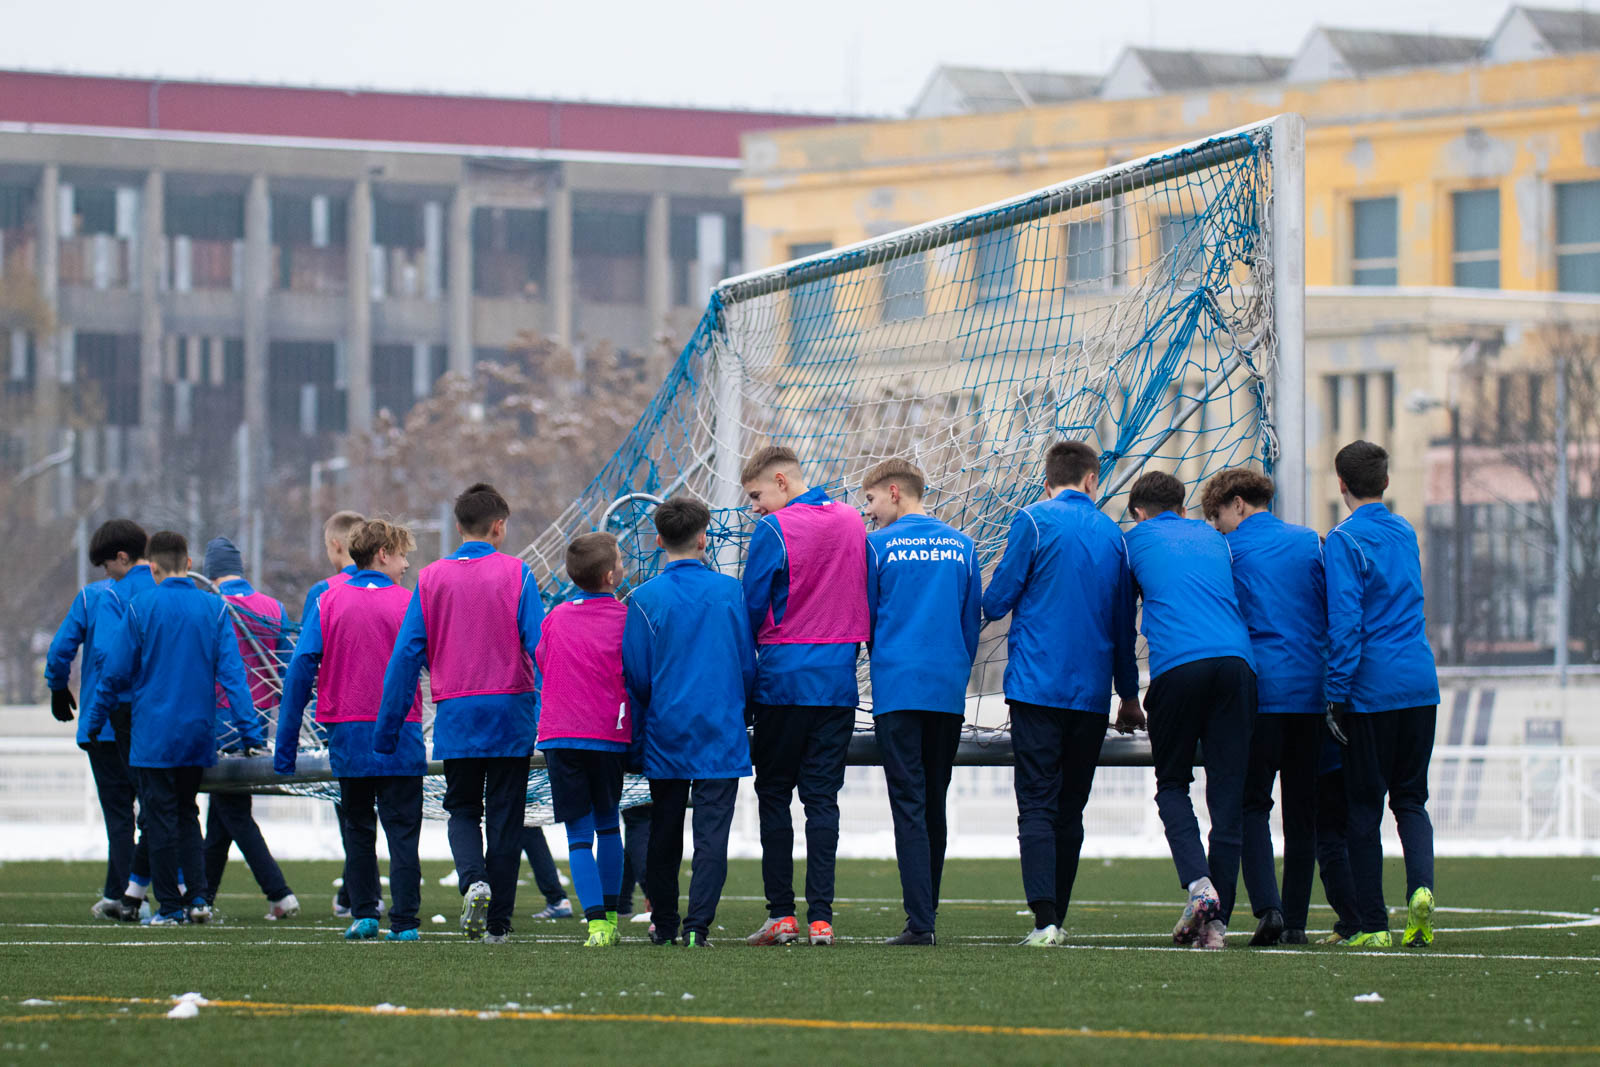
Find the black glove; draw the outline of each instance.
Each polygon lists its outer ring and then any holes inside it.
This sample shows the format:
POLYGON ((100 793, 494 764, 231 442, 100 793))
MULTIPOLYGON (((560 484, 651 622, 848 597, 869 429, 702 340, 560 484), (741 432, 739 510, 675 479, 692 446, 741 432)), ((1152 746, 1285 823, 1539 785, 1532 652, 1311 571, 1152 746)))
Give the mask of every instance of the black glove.
POLYGON ((70 722, 74 720, 73 710, 77 708, 77 702, 70 688, 51 689, 51 708, 54 718, 61 722, 70 722))
POLYGON ((1335 741, 1341 745, 1348 745, 1348 740, 1344 725, 1350 706, 1348 702, 1329 701, 1326 706, 1325 721, 1329 732, 1335 741))

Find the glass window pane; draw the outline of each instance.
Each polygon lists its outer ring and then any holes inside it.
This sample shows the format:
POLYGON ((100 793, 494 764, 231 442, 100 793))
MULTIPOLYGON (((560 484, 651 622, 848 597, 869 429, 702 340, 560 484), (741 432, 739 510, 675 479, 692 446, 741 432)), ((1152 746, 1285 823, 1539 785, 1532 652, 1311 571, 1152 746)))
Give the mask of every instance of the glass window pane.
MULTIPOLYGON (((790 358, 802 358, 814 354, 831 334, 833 329, 834 297, 834 277, 829 277, 793 287, 789 293, 790 316, 790 358)), ((814 242, 790 245, 790 259, 801 259, 826 251, 833 246, 828 242, 814 242)))
POLYGON ((1600 293, 1600 253, 1585 253, 1587 254, 1563 255, 1558 257, 1558 290, 1566 292, 1600 293))
POLYGON ((1454 263, 1453 285, 1457 287, 1496 289, 1500 287, 1500 264, 1498 259, 1461 262, 1454 263))
POLYGON ((926 258, 924 254, 918 253, 894 260, 885 265, 884 287, 884 320, 889 321, 921 317, 924 313, 924 295, 926 288, 926 258))
POLYGON ((1357 260, 1394 258, 1397 254, 1397 201, 1395 197, 1353 200, 1353 225, 1354 229, 1353 258, 1357 260))
POLYGON ((978 300, 1010 300, 1015 292, 1016 272, 1015 231, 1007 228, 982 235, 972 240, 973 256, 972 278, 978 300))
POLYGON ((1453 193, 1453 218, 1454 248, 1456 252, 1465 252, 1498 250, 1500 240, 1500 210, 1498 190, 1497 189, 1453 193))
POLYGON ((1392 267, 1359 269, 1353 271, 1352 283, 1357 286, 1395 286, 1397 282, 1397 270, 1392 267))
POLYGON ((1069 223, 1066 228, 1067 242, 1067 275, 1069 282, 1088 283, 1105 281, 1105 226, 1101 220, 1087 220, 1069 223))
POLYGON ((1600 242, 1600 180, 1556 184, 1557 244, 1564 245, 1600 242))

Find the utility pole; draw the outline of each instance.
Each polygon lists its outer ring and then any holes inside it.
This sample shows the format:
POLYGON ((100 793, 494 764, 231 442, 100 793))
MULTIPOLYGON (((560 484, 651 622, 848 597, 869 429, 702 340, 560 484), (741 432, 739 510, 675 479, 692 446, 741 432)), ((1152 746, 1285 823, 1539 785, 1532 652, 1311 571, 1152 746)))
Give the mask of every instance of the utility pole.
POLYGON ((1571 599, 1570 562, 1571 545, 1569 492, 1568 421, 1568 356, 1564 351, 1558 354, 1556 368, 1555 480, 1552 511, 1552 519, 1555 530, 1554 590, 1555 602, 1554 664, 1559 685, 1564 688, 1568 683, 1570 649, 1571 599))
POLYGON ((1466 641, 1466 533, 1464 517, 1461 416, 1459 390, 1449 406, 1452 459, 1453 606, 1451 633, 1451 661, 1453 666, 1464 666, 1466 641))

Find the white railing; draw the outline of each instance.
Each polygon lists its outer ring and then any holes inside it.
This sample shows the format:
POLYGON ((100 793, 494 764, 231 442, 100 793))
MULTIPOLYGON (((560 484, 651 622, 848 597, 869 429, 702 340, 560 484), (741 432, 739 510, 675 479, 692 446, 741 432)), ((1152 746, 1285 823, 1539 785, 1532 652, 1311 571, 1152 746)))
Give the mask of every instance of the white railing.
MULTIPOLYGON (((1437 746, 1430 774, 1430 808, 1440 854, 1527 855, 1600 855, 1600 747, 1482 746, 1437 746)), ((88 762, 69 738, 0 737, 0 859, 93 858, 104 853, 103 829, 88 762)), ((1154 780, 1149 767, 1102 767, 1086 813, 1086 854, 1097 856, 1165 855, 1165 844, 1153 802, 1154 780)), ((949 796, 950 855, 1008 857, 1016 854, 1016 816, 1011 769, 1004 767, 957 767, 949 796)), ((337 856, 338 840, 330 803, 282 796, 257 798, 257 815, 270 844, 284 859, 337 856)), ((881 768, 851 767, 841 797, 841 853, 850 856, 892 856, 893 838, 881 768)), ((746 779, 737 810, 731 849, 736 856, 759 855, 755 800, 746 779)), ((442 825, 429 825, 424 837, 425 855, 447 858, 442 825)), ((1204 774, 1198 771, 1193 793, 1204 825, 1204 774)), ((549 836, 559 853, 560 833, 549 836)))

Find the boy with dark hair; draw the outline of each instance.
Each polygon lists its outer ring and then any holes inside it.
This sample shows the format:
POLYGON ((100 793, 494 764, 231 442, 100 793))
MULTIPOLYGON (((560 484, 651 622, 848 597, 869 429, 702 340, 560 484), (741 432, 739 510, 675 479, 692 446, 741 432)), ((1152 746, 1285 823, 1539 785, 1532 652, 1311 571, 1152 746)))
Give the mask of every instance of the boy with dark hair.
POLYGON ((147 553, 155 586, 135 596, 127 606, 116 639, 107 648, 95 701, 89 710, 90 730, 98 729, 114 704, 116 692, 130 693, 131 764, 138 779, 159 912, 147 922, 155 926, 211 920, 196 797, 203 770, 216 762, 218 691, 227 699, 232 728, 246 748, 265 745, 261 723, 254 713, 228 610, 187 578, 190 562, 185 539, 178 533, 163 531, 151 536, 147 553), (179 893, 178 870, 187 871, 187 892, 179 893))
POLYGON ((1083 819, 1105 735, 1113 686, 1120 699, 1116 728, 1127 733, 1144 723, 1139 706, 1132 583, 1120 527, 1098 509, 1100 455, 1083 441, 1054 443, 1044 458, 1045 499, 1018 511, 1012 521, 1005 550, 983 598, 984 615, 994 621, 1011 614, 1004 688, 1011 716, 1020 850, 1025 896, 1034 914, 1034 926, 1021 945, 1048 948, 1065 942, 1063 926, 1078 868, 1084 836, 1083 819))
POLYGON ((1256 713, 1255 660, 1235 590, 1227 539, 1204 522, 1186 518, 1184 485, 1170 474, 1152 470, 1139 477, 1130 490, 1129 509, 1138 524, 1124 534, 1135 591, 1143 600, 1141 628, 1148 645, 1151 683, 1144 699, 1157 781, 1156 801, 1179 877, 1190 897, 1172 935, 1175 943, 1222 950, 1235 896, 1242 837, 1242 804, 1251 733, 1256 713), (1198 743, 1206 772, 1206 800, 1211 822, 1208 853, 1202 845, 1189 791, 1198 743))
POLYGON ((653 910, 652 944, 673 945, 680 930, 679 882, 686 808, 693 802, 693 852, 687 913, 681 918, 685 947, 705 947, 727 874, 727 848, 739 778, 751 774, 750 750, 744 711, 756 681, 756 653, 740 582, 710 569, 704 559, 710 513, 699 501, 676 497, 655 508, 656 540, 668 559, 660 573, 629 596, 623 642, 623 672, 635 719, 629 766, 649 779, 652 802, 645 885, 653 910))
POLYGON ((373 748, 382 755, 394 754, 403 722, 412 708, 422 667, 427 663, 436 711, 433 734, 434 757, 444 761, 449 840, 463 901, 460 925, 470 939, 502 944, 509 940, 519 866, 530 760, 538 714, 537 679, 534 659, 544 610, 533 574, 519 558, 500 552, 511 509, 503 496, 487 483, 475 483, 455 500, 454 513, 463 544, 453 553, 423 568, 386 671, 373 748))
POLYGON ((922 502, 927 482, 921 470, 903 459, 890 459, 872 468, 862 480, 866 511, 878 528, 867 536, 867 589, 873 724, 887 782, 906 917, 905 930, 885 943, 893 945, 933 945, 946 843, 945 801, 965 714, 967 688, 981 628, 982 580, 973 540, 928 514, 922 502))
POLYGON ((406 572, 415 542, 407 527, 374 519, 352 530, 348 544, 357 570, 348 581, 329 588, 311 604, 286 678, 273 765, 279 774, 294 774, 304 710, 314 683, 320 685, 315 718, 327 728, 330 766, 339 783, 344 822, 346 885, 355 917, 343 936, 350 941, 376 938, 382 898, 375 847, 378 821, 382 823, 390 854, 391 889, 394 901, 387 941, 417 941, 421 878, 418 854, 426 757, 422 734, 421 691, 415 691, 389 755, 374 752, 374 732, 383 690, 383 672, 414 596, 396 583, 406 572))
POLYGON ((1329 653, 1327 722, 1335 739, 1346 746, 1343 759, 1348 803, 1348 847, 1361 931, 1346 942, 1353 947, 1389 947, 1391 940, 1383 895, 1381 825, 1385 795, 1394 814, 1405 858, 1408 914, 1402 941, 1408 948, 1432 945, 1434 898, 1433 832, 1427 809, 1427 775, 1433 747, 1439 694, 1436 667, 1426 635, 1419 546, 1413 527, 1381 502, 1388 485, 1388 453, 1376 444, 1358 440, 1342 448, 1334 459, 1341 495, 1352 515, 1329 533, 1326 550, 1329 653))
MULTIPOLYGON (((256 590, 242 577, 242 555, 230 539, 221 536, 207 543, 202 572, 214 583, 219 594, 237 610, 231 616, 250 688, 254 710, 260 721, 279 700, 271 679, 280 677, 293 644, 288 635, 288 618, 282 602, 256 590)), ((231 845, 236 844, 270 905, 266 920, 275 922, 298 914, 300 906, 253 817, 251 793, 222 791, 210 796, 205 836, 206 882, 214 899, 219 893, 231 845)), ((224 747, 225 752, 238 751, 238 743, 224 747)))
MULTIPOLYGON (((155 583, 146 554, 147 538, 142 528, 128 520, 118 520, 129 524, 118 528, 114 543, 108 530, 108 541, 102 546, 105 553, 116 551, 103 564, 113 583, 95 605, 94 630, 97 636, 90 660, 85 662, 93 668, 93 689, 85 687, 81 728, 87 730, 88 708, 101 698, 101 690, 107 689, 102 668, 110 643, 120 639, 121 626, 128 604, 138 595, 154 587, 155 583), (130 554, 127 550, 137 544, 138 552, 130 554)), ((151 880, 149 842, 145 834, 144 805, 142 797, 136 822, 140 835, 132 853, 126 885, 121 894, 122 916, 125 921, 136 921, 149 915, 148 894, 151 880)), ((108 701, 107 726, 111 731, 137 797, 140 777, 129 765, 131 734, 129 694, 124 686, 104 693, 108 701)))
POLYGON ((588 930, 587 947, 612 947, 618 943, 617 910, 623 863, 619 808, 627 752, 633 729, 622 673, 622 641, 627 609, 613 594, 626 576, 618 541, 611 533, 595 532, 577 536, 566 549, 566 575, 581 592, 554 608, 543 621, 536 659, 542 676, 538 747, 545 755, 556 821, 565 824, 574 889, 583 905, 588 930))
POLYGON ((870 636, 866 595, 866 530, 861 516, 846 504, 831 500, 822 488, 807 488, 796 453, 785 446, 766 446, 750 457, 740 477, 756 519, 742 576, 750 626, 759 650, 758 677, 753 701, 755 786, 760 815, 763 881, 769 918, 746 942, 752 945, 788 944, 801 936, 794 914, 792 796, 797 790, 806 816, 808 935, 811 945, 831 945, 835 869, 839 829, 838 794, 844 780, 847 751, 859 697, 855 664, 859 646, 870 636))
MULTIPOLYGON (((71 722, 78 704, 70 687, 71 664, 81 646, 83 654, 79 688, 87 702, 93 695, 95 676, 95 635, 101 597, 110 596, 112 584, 145 555, 146 532, 130 519, 112 519, 98 527, 90 539, 88 555, 91 566, 104 567, 107 577, 82 588, 53 638, 47 654, 45 680, 50 691, 52 715, 60 722, 71 722)), ((116 742, 116 732, 109 722, 95 735, 88 734, 86 714, 77 725, 77 744, 88 756, 106 831, 108 847, 107 872, 101 898, 90 907, 92 917, 115 920, 124 918, 121 900, 127 887, 135 849, 135 789, 124 758, 116 742)))
MULTIPOLYGON (((302 627, 320 596, 329 588, 347 582, 357 569, 347 549, 351 535, 365 520, 360 513, 346 509, 335 512, 324 523, 324 548, 330 564, 338 569, 333 575, 314 584, 308 591, 302 606, 301 621, 302 627)), ((342 877, 332 907, 334 916, 340 918, 350 917, 351 911, 346 877, 342 877)), ((341 804, 335 801, 334 809, 345 854, 349 853, 341 804)), ((379 911, 381 916, 383 904, 380 896, 379 911)))
POLYGON ((1317 763, 1322 744, 1327 635, 1322 542, 1314 530, 1284 522, 1268 510, 1276 490, 1271 478, 1259 471, 1235 467, 1218 473, 1206 483, 1201 502, 1205 517, 1228 539, 1236 597, 1248 628, 1257 667, 1258 714, 1253 729, 1244 788, 1242 866, 1244 881, 1259 925, 1250 945, 1303 944, 1316 856, 1317 763), (1274 778, 1279 778, 1283 804, 1284 868, 1281 897, 1277 884, 1269 819, 1274 778))

